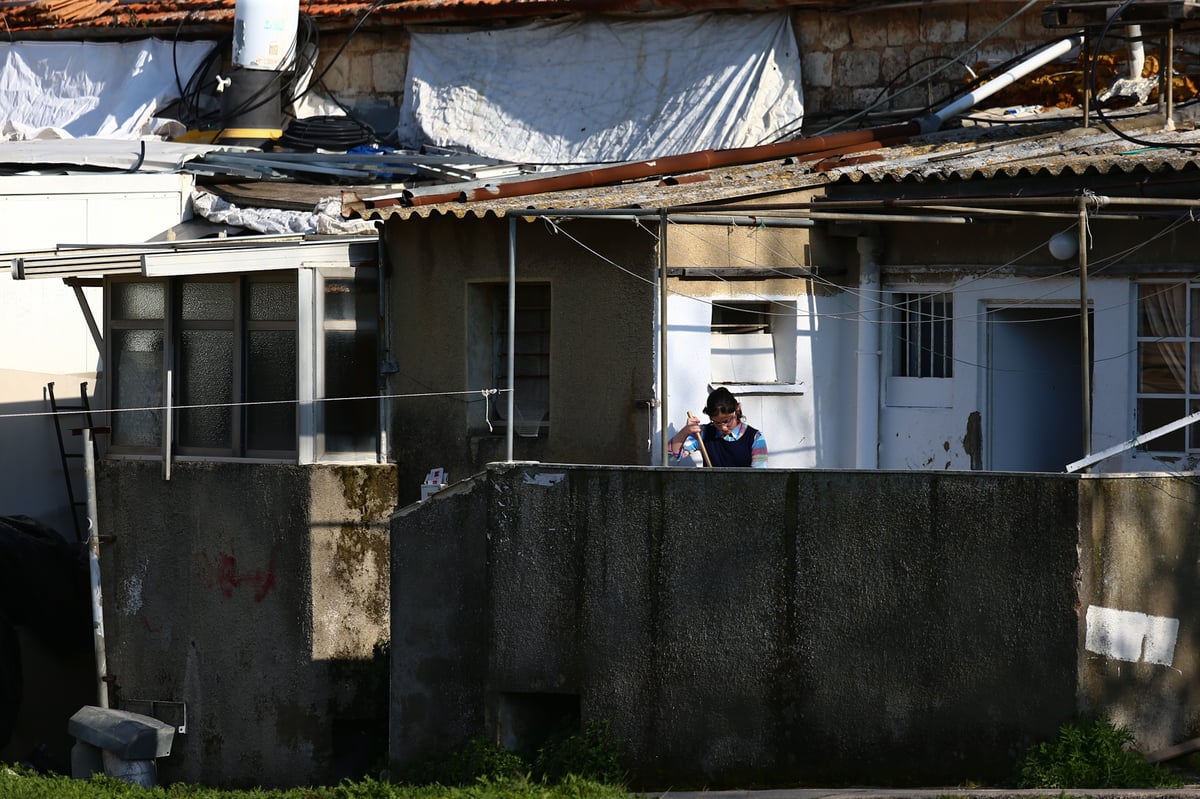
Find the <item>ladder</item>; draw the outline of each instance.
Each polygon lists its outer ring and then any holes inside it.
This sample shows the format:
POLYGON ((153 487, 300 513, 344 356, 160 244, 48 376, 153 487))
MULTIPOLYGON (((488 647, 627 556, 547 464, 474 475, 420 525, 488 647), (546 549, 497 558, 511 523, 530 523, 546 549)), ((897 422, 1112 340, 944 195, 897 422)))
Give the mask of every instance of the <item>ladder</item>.
MULTIPOLYGON (((77 541, 83 543, 87 541, 88 532, 85 524, 87 503, 86 498, 76 499, 75 476, 69 464, 75 460, 83 461, 85 452, 68 452, 63 434, 63 415, 80 414, 84 424, 70 428, 73 435, 80 435, 84 428, 97 432, 108 432, 108 428, 94 425, 88 397, 88 383, 85 381, 80 384, 80 404, 63 405, 59 403, 54 394, 55 383, 51 381, 46 386, 52 412, 68 500, 72 513, 72 519, 77 541)), ((93 455, 98 459, 98 449, 94 435, 92 439, 93 455)))

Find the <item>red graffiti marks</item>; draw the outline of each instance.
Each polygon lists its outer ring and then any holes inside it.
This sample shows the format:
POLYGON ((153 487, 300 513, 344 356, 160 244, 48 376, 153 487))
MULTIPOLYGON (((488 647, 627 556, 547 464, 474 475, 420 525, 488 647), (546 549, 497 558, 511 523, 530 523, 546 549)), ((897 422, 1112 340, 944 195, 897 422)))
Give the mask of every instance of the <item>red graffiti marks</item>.
POLYGON ((244 586, 253 589, 253 598, 256 603, 261 602, 276 585, 275 570, 278 544, 272 550, 266 568, 239 569, 236 556, 226 553, 218 553, 215 558, 210 558, 207 552, 201 551, 199 557, 202 563, 202 576, 208 588, 217 588, 226 599, 232 599, 236 591, 244 586))

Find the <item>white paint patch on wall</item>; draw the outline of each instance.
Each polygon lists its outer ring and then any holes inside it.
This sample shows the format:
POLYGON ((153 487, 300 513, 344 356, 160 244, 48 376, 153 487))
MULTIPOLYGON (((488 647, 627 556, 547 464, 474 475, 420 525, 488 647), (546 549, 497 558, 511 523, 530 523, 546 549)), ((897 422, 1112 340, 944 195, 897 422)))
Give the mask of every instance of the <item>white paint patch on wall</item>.
POLYGON ((1102 607, 1093 605, 1088 607, 1086 615, 1086 637, 1085 646, 1087 650, 1115 659, 1130 662, 1144 662, 1170 666, 1173 660, 1179 625, 1178 619, 1102 607))
POLYGON ((141 576, 135 573, 128 578, 124 585, 124 599, 125 612, 130 615, 134 615, 141 611, 143 604, 143 589, 141 576))

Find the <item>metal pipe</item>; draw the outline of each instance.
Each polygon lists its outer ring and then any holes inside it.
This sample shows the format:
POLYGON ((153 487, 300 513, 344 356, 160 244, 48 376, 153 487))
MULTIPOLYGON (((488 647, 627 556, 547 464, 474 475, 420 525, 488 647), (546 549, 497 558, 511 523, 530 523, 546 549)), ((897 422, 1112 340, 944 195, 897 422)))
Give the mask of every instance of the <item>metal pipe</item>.
POLYGON ((1088 304, 1087 271, 1088 222, 1087 199, 1082 197, 1078 200, 1079 270, 1080 309, 1081 373, 1083 453, 1085 457, 1091 454, 1091 399, 1090 348, 1088 304))
POLYGON ((516 217, 509 217, 509 251, 507 360, 508 382, 506 442, 506 460, 510 463, 514 461, 515 361, 515 327, 516 305, 516 217))
POLYGON ((726 150, 709 150, 580 170, 566 170, 547 175, 519 178, 506 181, 457 188, 449 191, 404 192, 403 201, 413 206, 467 201, 492 200, 570 189, 588 188, 661 175, 696 171, 813 154, 835 155, 861 145, 903 141, 921 132, 921 127, 916 121, 876 128, 726 150))
POLYGON ((378 239, 377 254, 377 282, 379 325, 378 335, 383 350, 377 359, 379 400, 378 405, 379 415, 377 449, 377 463, 387 463, 389 455, 389 429, 390 405, 387 372, 384 367, 391 354, 390 316, 388 312, 389 302, 385 272, 387 253, 382 234, 378 239))
MULTIPOLYGON (((951 202, 957 205, 970 207, 992 205, 1021 207, 1043 205, 1077 207, 1078 195, 1042 197, 1013 196, 1009 197, 953 198, 850 200, 835 200, 815 202, 772 204, 763 203, 738 205, 720 209, 725 212, 732 208, 752 214, 770 211, 802 211, 814 208, 917 208, 951 202)), ((1114 206, 1147 206, 1200 208, 1200 199, 1129 197, 1119 197, 1103 195, 1094 195, 1090 197, 1095 207, 1114 206)), ((669 211, 674 214, 709 210, 709 206, 670 206, 669 211)))
POLYGON ((668 465, 669 439, 667 432, 667 422, 669 418, 667 405, 668 375, 668 318, 667 313, 668 295, 668 263, 667 240, 668 214, 664 209, 660 209, 659 264, 659 296, 660 338, 659 372, 660 376, 660 399, 658 413, 660 440, 660 461, 663 466, 668 465))
MULTIPOLYGON (((877 222, 881 223, 896 222, 943 224, 966 224, 972 220, 959 216, 931 216, 884 214, 858 214, 815 212, 806 212, 801 216, 769 216, 752 213, 741 215, 731 215, 732 207, 719 214, 694 213, 681 215, 668 212, 668 218, 671 223, 704 225, 723 225, 755 227, 804 228, 813 227, 816 221, 877 222)), ((642 219, 658 218, 660 209, 634 213, 623 211, 612 213, 596 213, 601 209, 523 209, 510 211, 505 214, 511 218, 529 217, 582 218, 596 217, 630 221, 642 219)), ((770 210, 772 206, 764 206, 762 210, 770 210)))
POLYGON ((857 434, 855 458, 855 469, 878 469, 878 437, 880 408, 882 312, 880 276, 880 266, 876 257, 877 243, 873 235, 864 235, 857 238, 860 268, 857 333, 857 434))
POLYGON ((101 579, 99 557, 99 532, 95 475, 95 456, 93 448, 91 428, 84 427, 82 433, 83 437, 84 461, 87 499, 89 564, 94 650, 96 671, 97 705, 102 708, 109 708, 107 672, 101 579))
POLYGON ((1166 99, 1164 113, 1165 120, 1164 129, 1170 131, 1175 129, 1173 114, 1173 98, 1174 28, 1170 26, 1167 30, 1167 40, 1165 64, 1163 70, 1165 74, 1165 82, 1164 93, 1166 99))
POLYGON ((1083 34, 1076 34, 1049 44, 1036 52, 1029 58, 960 98, 935 112, 921 121, 922 132, 931 132, 940 128, 945 121, 959 114, 1014 83, 1021 78, 1082 46, 1083 42, 1083 34))

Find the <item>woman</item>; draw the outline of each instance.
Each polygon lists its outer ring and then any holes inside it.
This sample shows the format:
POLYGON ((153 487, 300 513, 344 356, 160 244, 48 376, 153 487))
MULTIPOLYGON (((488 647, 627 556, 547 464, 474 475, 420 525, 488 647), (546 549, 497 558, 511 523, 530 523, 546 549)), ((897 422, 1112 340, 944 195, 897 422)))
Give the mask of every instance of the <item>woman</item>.
POLYGON ((668 449, 676 461, 700 448, 701 440, 710 465, 716 467, 766 467, 768 456, 765 440, 761 432, 746 424, 738 400, 727 388, 719 387, 710 394, 703 411, 711 419, 707 425, 702 425, 699 418, 689 415, 687 424, 669 440, 668 449))

